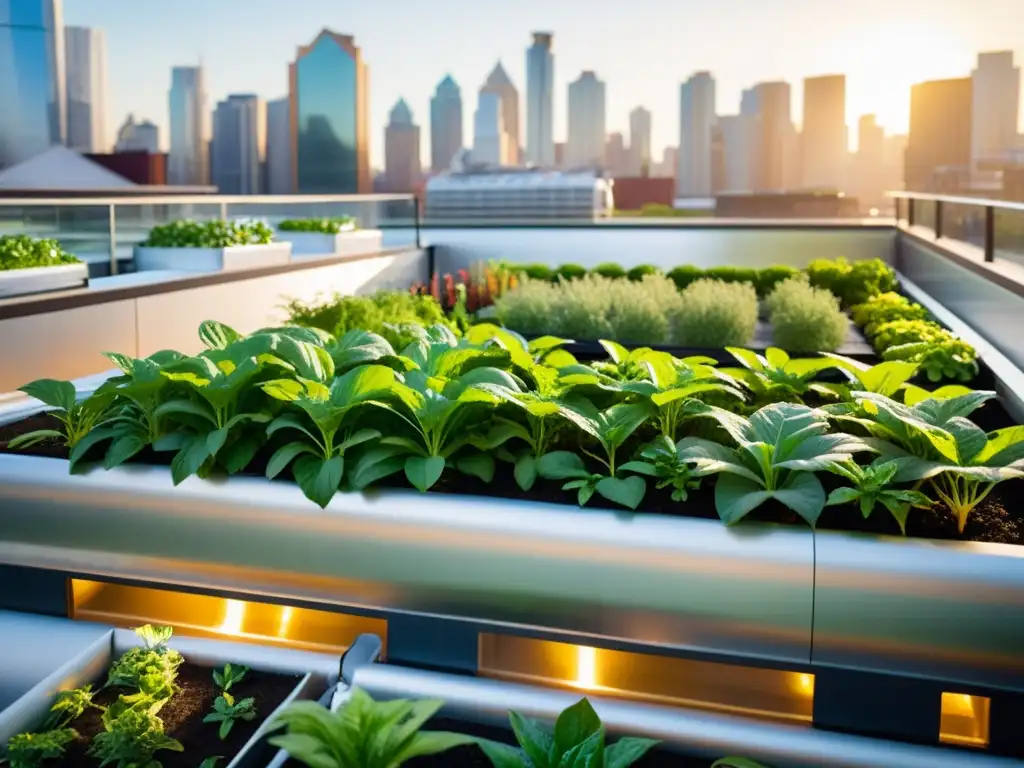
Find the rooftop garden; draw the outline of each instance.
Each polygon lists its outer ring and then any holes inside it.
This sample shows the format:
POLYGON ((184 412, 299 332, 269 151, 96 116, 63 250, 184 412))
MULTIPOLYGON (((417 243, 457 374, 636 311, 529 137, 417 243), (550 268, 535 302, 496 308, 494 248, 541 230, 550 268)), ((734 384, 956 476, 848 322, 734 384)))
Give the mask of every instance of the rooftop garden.
POLYGON ((38 239, 23 235, 13 236, 0 236, 0 271, 5 271, 45 267, 73 265, 82 263, 79 259, 64 250, 56 239, 38 239))
POLYGON ((202 222, 185 219, 174 221, 153 227, 150 231, 147 239, 140 246, 152 248, 199 248, 218 249, 236 246, 269 244, 273 239, 273 232, 265 223, 214 220, 202 222))

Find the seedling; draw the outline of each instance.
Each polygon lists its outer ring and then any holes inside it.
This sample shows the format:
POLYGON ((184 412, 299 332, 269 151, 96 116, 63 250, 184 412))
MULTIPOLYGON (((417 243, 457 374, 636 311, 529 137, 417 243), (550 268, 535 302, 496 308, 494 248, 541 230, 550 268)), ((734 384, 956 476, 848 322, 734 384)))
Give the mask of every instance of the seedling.
POLYGON ((899 523, 901 531, 905 534, 906 519, 912 507, 925 508, 932 506, 931 500, 920 491, 912 490, 903 490, 891 487, 899 466, 897 462, 880 459, 866 467, 862 467, 851 461, 829 465, 825 468, 844 477, 852 483, 852 487, 838 488, 830 493, 825 506, 831 506, 857 502, 864 518, 868 518, 878 504, 886 508, 899 523))
POLYGON ((214 681, 223 692, 229 691, 232 686, 244 679, 249 670, 248 666, 238 665, 233 665, 227 662, 222 670, 213 670, 213 677, 214 681))
POLYGON ((78 738, 78 733, 70 728, 60 728, 39 733, 24 733, 16 735, 10 738, 7 744, 7 758, 10 768, 41 768, 45 761, 60 758, 64 753, 66 746, 78 738))
POLYGON ((94 692, 90 683, 80 688, 59 692, 50 710, 50 715, 46 725, 52 728, 62 728, 80 717, 89 707, 98 706, 93 703, 94 692))
POLYGON ((699 489, 701 482, 701 473, 696 467, 685 460, 674 442, 663 434, 640 452, 641 460, 630 461, 622 465, 621 470, 657 478, 657 489, 672 487, 671 497, 674 502, 684 502, 688 499, 689 491, 699 489))
POLYGON ((253 697, 247 697, 236 701, 233 696, 225 691, 215 699, 213 712, 205 716, 203 722, 210 723, 220 722, 218 734, 221 740, 225 740, 237 721, 250 721, 256 718, 256 714, 253 697))
POLYGON ((89 397, 78 402, 75 386, 71 382, 51 379, 41 379, 22 386, 19 390, 53 408, 49 413, 60 422, 60 429, 43 429, 16 436, 8 444, 9 448, 27 448, 47 439, 57 439, 70 449, 74 448, 80 441, 104 419, 113 399, 113 394, 109 387, 102 387, 89 397))

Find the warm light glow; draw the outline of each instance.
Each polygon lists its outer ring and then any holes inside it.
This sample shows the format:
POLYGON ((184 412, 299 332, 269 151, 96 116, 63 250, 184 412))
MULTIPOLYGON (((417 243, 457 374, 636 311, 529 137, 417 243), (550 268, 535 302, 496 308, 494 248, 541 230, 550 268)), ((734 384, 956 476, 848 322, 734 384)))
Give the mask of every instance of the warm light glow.
POLYGON ((986 697, 974 696, 957 692, 943 692, 941 700, 940 742, 972 747, 983 747, 988 744, 989 734, 990 700, 986 697))
POLYGON ((967 694, 953 693, 943 693, 943 709, 950 714, 957 716, 974 717, 974 706, 973 697, 967 694))
POLYGON ((597 687, 596 659, 596 649, 592 647, 580 646, 577 649, 577 672, 575 684, 579 687, 586 688, 593 688, 597 687))
POLYGON ((795 675, 794 683, 794 687, 797 692, 804 696, 813 697, 815 688, 815 680, 814 675, 805 673, 799 673, 795 675))
POLYGON ((287 637, 290 623, 292 619, 293 609, 291 606, 284 606, 281 610, 281 615, 278 627, 277 635, 280 637, 287 637))
POLYGON ((223 621, 216 629, 223 634, 236 635, 241 634, 242 625, 245 617, 246 607, 245 602, 230 599, 225 601, 225 613, 223 621))

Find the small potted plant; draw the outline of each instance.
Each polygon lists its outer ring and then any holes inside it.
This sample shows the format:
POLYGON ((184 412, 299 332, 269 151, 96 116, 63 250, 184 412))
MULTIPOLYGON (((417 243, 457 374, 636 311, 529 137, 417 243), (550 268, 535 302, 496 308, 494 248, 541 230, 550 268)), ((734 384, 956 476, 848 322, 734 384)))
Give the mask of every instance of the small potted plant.
POLYGON ((277 238, 283 242, 291 243, 293 260, 319 257, 352 256, 376 252, 382 250, 382 234, 380 230, 370 230, 360 229, 356 219, 349 216, 297 219, 284 220, 276 226, 277 238))
POLYGON ((50 291, 84 287, 88 281, 88 267, 76 257, 66 252, 55 239, 37 239, 22 235, 12 236, 0 236, 0 298, 50 291))
POLYGON ((262 222, 242 222, 178 220, 151 228, 148 239, 134 248, 135 266, 138 271, 163 270, 198 272, 213 272, 281 265, 289 263, 291 243, 274 241, 274 232, 262 222))

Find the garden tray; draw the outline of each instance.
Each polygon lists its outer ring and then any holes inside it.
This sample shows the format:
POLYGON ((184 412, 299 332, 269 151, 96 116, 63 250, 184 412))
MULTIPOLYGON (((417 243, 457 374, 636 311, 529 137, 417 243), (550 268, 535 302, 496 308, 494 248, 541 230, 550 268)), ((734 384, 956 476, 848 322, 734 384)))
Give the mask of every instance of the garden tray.
POLYGON ((194 272, 210 272, 229 271, 283 265, 289 263, 292 245, 283 241, 265 244, 234 246, 222 248, 172 248, 135 246, 134 253, 136 271, 163 270, 176 270, 194 272))
POLYGON ((87 287, 88 281, 88 265, 84 263, 10 270, 0 270, 0 299, 38 293, 87 287))

